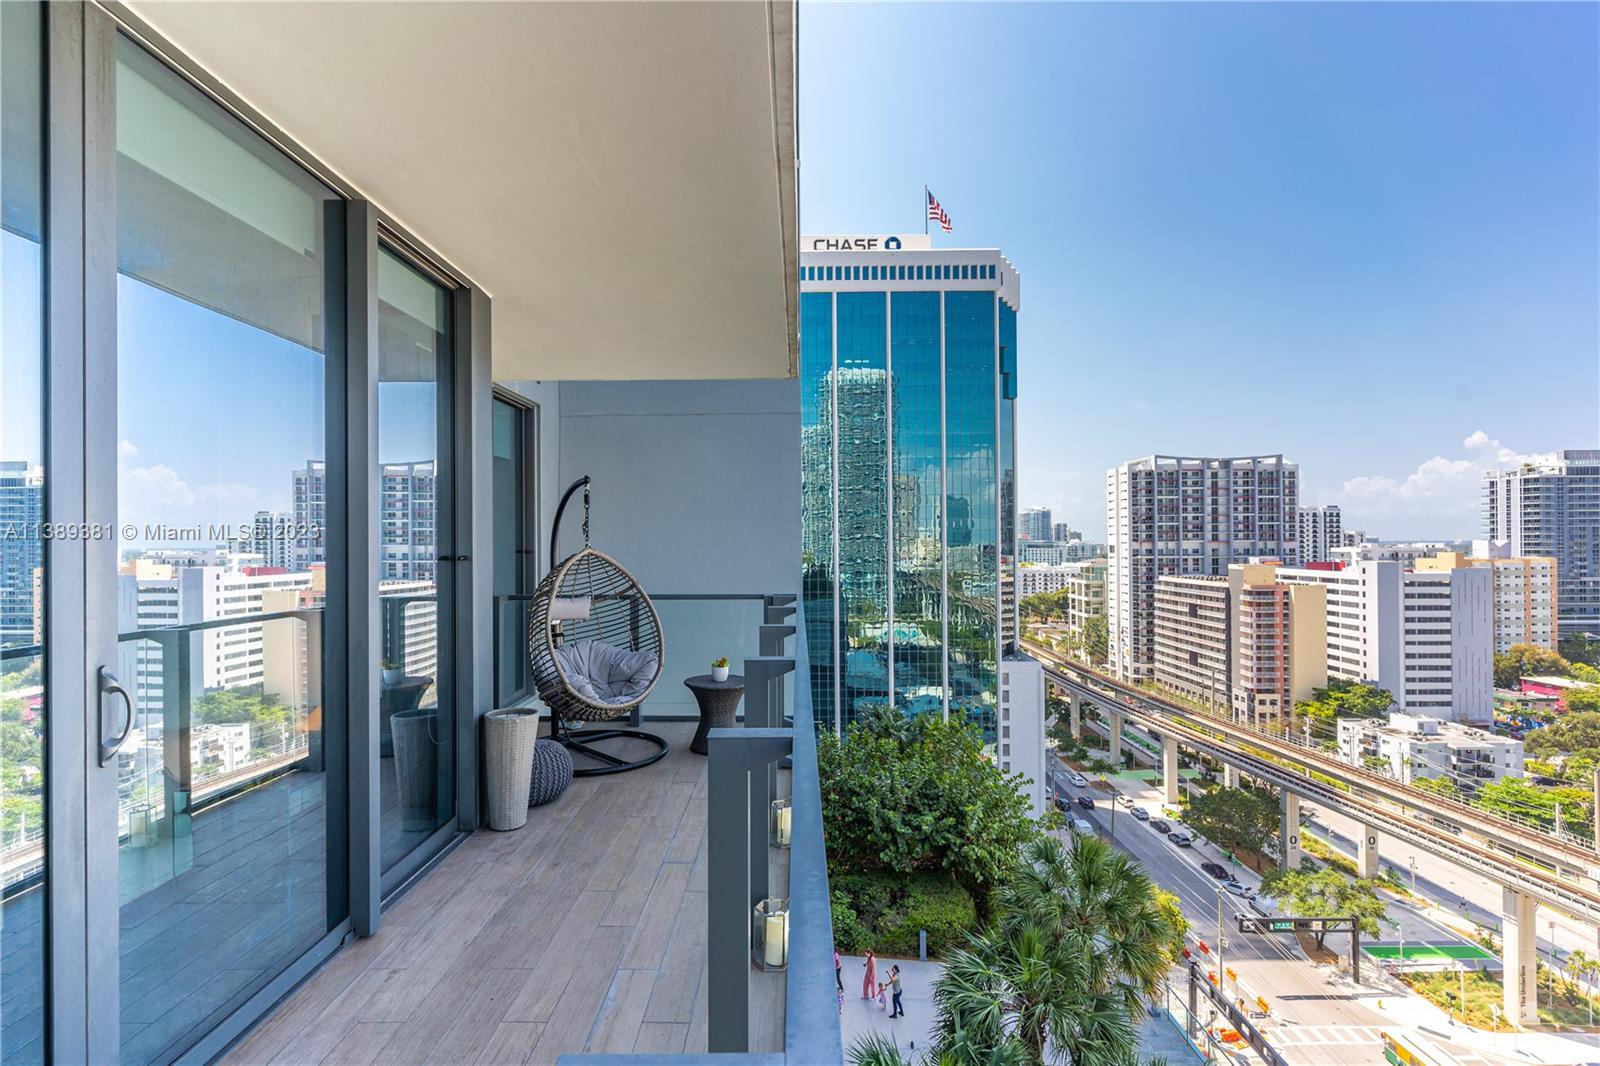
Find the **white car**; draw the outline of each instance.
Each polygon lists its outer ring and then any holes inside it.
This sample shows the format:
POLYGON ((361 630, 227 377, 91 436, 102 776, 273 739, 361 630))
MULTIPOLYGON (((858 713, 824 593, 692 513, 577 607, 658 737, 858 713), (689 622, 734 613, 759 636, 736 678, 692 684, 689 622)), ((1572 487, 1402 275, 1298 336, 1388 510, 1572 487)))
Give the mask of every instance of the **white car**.
POLYGON ((1255 897, 1256 891, 1253 887, 1247 886, 1233 878, 1225 882, 1223 887, 1232 894, 1247 901, 1255 897))
POLYGON ((1084 788, 1088 786, 1087 780, 1080 774, 1076 772, 1072 772, 1069 776, 1069 780, 1075 787, 1084 788))
POLYGON ((1088 835, 1093 835, 1095 831, 1093 824, 1082 818, 1074 817, 1071 821, 1071 828, 1074 833, 1088 835))

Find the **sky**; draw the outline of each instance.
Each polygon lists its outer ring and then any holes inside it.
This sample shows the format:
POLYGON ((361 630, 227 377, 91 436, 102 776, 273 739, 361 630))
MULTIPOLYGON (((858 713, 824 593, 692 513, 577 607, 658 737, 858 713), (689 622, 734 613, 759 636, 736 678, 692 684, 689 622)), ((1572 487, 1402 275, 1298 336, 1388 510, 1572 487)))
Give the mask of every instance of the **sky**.
POLYGON ((1600 447, 1600 6, 1589 4, 804 4, 799 13, 800 226, 805 233, 921 232, 923 185, 939 196, 955 226, 935 247, 999 247, 1020 272, 1019 505, 1044 505, 1094 539, 1105 537, 1105 470, 1140 455, 1282 454, 1300 465, 1303 504, 1341 504, 1345 525, 1381 539, 1468 539, 1478 534, 1481 470, 1561 448, 1600 447))

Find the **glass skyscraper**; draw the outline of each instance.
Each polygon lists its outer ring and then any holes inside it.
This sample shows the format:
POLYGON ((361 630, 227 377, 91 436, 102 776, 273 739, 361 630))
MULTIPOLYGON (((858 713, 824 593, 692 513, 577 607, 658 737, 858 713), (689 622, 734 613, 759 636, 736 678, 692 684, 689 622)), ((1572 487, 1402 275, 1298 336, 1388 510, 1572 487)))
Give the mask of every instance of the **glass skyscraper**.
POLYGON ((800 315, 802 404, 803 582, 815 713, 820 726, 839 729, 873 704, 890 703, 912 711, 967 714, 995 738, 999 662, 1015 645, 1015 415, 1019 278, 998 250, 934 250, 924 235, 802 239, 800 315))

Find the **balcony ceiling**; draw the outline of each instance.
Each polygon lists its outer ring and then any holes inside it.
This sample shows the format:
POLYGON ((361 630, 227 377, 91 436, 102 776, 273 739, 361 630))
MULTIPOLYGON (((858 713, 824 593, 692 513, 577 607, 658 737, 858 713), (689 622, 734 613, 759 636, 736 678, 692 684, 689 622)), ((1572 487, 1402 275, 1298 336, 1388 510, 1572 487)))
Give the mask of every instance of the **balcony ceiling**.
POLYGON ((193 3, 135 0, 128 8, 239 98, 480 285, 493 297, 494 376, 499 380, 791 377, 796 360, 794 3, 476 3, 193 3))

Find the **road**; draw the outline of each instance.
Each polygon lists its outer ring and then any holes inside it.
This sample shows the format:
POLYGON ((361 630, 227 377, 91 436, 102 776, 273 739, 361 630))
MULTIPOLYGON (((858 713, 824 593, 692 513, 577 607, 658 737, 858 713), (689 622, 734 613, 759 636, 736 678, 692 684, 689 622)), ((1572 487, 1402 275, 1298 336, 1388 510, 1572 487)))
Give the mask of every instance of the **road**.
MULTIPOLYGON (((1268 1001, 1272 1017, 1259 1022, 1272 1045, 1292 1063, 1313 1066, 1371 1063, 1382 1059, 1380 1032, 1385 1020, 1360 1002, 1379 993, 1354 990, 1348 983, 1304 959, 1291 939, 1236 932, 1236 915, 1247 912, 1241 899, 1222 893, 1226 937, 1222 963, 1238 973, 1238 982, 1228 981, 1227 990, 1252 1002, 1258 994, 1268 1001)), ((1116 811, 1114 844, 1140 862, 1155 882, 1177 896, 1194 935, 1216 950, 1219 883, 1198 867, 1208 857, 1175 846, 1124 810, 1116 811)), ((1065 773, 1052 771, 1051 787, 1065 796, 1095 795, 1097 808, 1090 812, 1073 805, 1073 814, 1090 821, 1103 836, 1112 836, 1112 812, 1109 798, 1098 790, 1073 788, 1065 773)), ((1117 783, 1145 808, 1159 811, 1160 799, 1157 787, 1121 780, 1117 783)), ((1348 940, 1330 937, 1328 947, 1348 951, 1348 940)))

